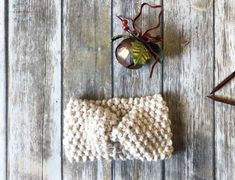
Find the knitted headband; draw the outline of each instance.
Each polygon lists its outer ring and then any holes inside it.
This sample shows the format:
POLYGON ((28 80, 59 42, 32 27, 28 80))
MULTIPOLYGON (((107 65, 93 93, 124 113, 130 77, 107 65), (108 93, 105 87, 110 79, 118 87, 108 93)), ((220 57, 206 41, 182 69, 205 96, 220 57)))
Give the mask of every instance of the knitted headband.
POLYGON ((172 135, 170 127, 170 121, 168 117, 168 109, 165 102, 159 94, 156 95, 137 98, 130 98, 126 99, 122 98, 115 98, 104 100, 84 100, 76 98, 71 98, 64 113, 65 117, 64 122, 64 137, 63 142, 66 156, 70 162, 74 161, 83 161, 99 159, 113 159, 128 160, 137 159, 142 161, 146 160, 153 161, 170 157, 173 151, 172 143, 171 139, 172 135))

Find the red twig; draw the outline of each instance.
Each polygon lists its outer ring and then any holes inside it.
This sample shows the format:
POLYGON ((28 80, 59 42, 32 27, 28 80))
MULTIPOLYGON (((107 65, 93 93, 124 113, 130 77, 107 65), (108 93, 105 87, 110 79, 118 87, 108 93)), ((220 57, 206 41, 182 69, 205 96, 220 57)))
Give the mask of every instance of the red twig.
MULTIPOLYGON (((140 16, 142 14, 142 10, 145 5, 146 5, 152 8, 161 8, 161 6, 159 5, 151 5, 148 3, 142 3, 140 9, 140 11, 133 20, 133 27, 135 31, 136 29, 136 21, 140 16)), ((157 26, 152 28, 151 28, 144 33, 145 35, 145 33, 157 28, 157 26)), ((141 33, 140 34, 141 36, 141 33)))
MULTIPOLYGON (((147 35, 148 37, 147 33, 155 29, 159 28, 161 24, 161 21, 162 9, 158 16, 158 24, 156 26, 149 29, 144 32, 143 36, 146 36, 147 35)), ((150 37, 152 37, 151 35, 150 37)), ((157 36, 156 35, 156 37, 157 37, 157 36)))
POLYGON ((158 61, 159 63, 159 57, 157 57, 153 65, 152 65, 149 78, 152 78, 152 76, 154 68, 157 63, 158 61))

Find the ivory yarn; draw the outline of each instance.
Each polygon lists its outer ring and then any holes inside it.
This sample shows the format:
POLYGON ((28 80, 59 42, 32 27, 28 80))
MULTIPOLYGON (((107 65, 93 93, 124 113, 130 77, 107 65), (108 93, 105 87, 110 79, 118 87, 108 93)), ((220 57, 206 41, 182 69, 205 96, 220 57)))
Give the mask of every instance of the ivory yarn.
POLYGON ((90 161, 102 159, 111 160, 111 159, 128 160, 137 159, 143 161, 156 161, 154 160, 169 158, 173 152, 172 139, 171 141, 172 135, 170 125, 171 123, 168 117, 168 107, 160 94, 156 94, 157 95, 143 97, 129 98, 115 98, 100 100, 85 100, 73 97, 69 102, 64 113, 64 136, 63 141, 65 153, 70 162, 75 161, 90 161))

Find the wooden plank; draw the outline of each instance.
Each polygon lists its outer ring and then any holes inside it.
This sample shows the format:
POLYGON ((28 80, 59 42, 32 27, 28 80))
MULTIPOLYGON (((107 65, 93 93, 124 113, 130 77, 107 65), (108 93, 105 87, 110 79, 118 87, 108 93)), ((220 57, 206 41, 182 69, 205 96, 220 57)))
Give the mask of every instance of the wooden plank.
POLYGON ((46 21, 44 26, 47 30, 45 46, 45 50, 46 54, 45 60, 44 93, 44 110, 43 133, 43 178, 46 179, 54 180, 54 179, 58 180, 62 179, 62 174, 61 170, 62 166, 61 155, 61 140, 62 136, 61 131, 61 87, 61 25, 61 1, 56 0, 52 1, 45 1, 45 8, 47 23, 46 21))
MULTIPOLYGON (((93 0, 89 1, 65 0, 63 10, 63 54, 64 64, 63 62, 64 70, 63 88, 64 100, 63 98, 64 109, 70 97, 74 95, 85 98, 98 99, 106 97, 111 97, 112 93, 111 72, 111 5, 110 1, 100 0, 102 1, 97 1, 93 0)), ((111 163, 107 161, 99 161, 82 163, 70 163, 64 156, 64 171, 63 175, 64 179, 111 179, 111 163)))
POLYGON ((5 66, 6 68, 5 44, 5 9, 6 7, 5 2, 1 2, 0 5, 0 51, 0 178, 1 176, 4 180, 6 177, 6 158, 7 160, 6 153, 6 71, 5 66))
POLYGON ((21 1, 11 0, 9 4, 9 88, 8 139, 8 178, 13 179, 61 179, 60 138, 60 83, 60 67, 60 5, 58 1, 49 1, 51 2, 32 0, 34 1, 21 1))
POLYGON ((179 0, 173 1, 164 1, 164 45, 165 57, 163 78, 164 76, 164 93, 169 105, 171 119, 174 137, 173 142, 175 149, 175 154, 172 159, 166 160, 165 165, 165 179, 177 179, 181 180, 186 179, 213 179, 213 103, 209 100, 206 97, 213 87, 213 6, 207 1, 202 1, 195 3, 197 1, 179 0), (189 44, 185 46, 188 40, 189 44))
MULTIPOLYGON (((235 35, 235 2, 232 0, 216 0, 215 3, 215 85, 222 81, 226 77, 230 74, 235 70, 235 41, 234 43, 235 35)), ((216 179, 223 179, 225 180, 234 179, 235 175, 234 168, 235 170, 235 128, 235 107, 219 103, 215 103, 215 155, 215 163, 216 173, 215 175, 216 179)), ((217 94, 234 99, 235 95, 235 78, 227 86, 220 90, 217 94)))
MULTIPOLYGON (((149 66, 144 66, 143 68, 136 70, 129 70, 125 68, 118 63, 114 56, 113 65, 113 80, 113 91, 115 97, 122 97, 139 96, 150 95, 161 92, 162 82, 161 69, 161 65, 157 63, 152 79, 149 79, 149 66)), ((161 179, 162 175, 161 161, 155 162, 126 161, 113 161, 113 178, 116 179, 161 179)), ((126 1, 113 0, 113 35, 123 34, 124 33, 122 29, 120 20, 116 18, 116 15, 121 15, 129 17, 134 17, 139 11, 140 6, 142 2, 140 1, 134 1, 130 0, 126 1)), ((152 26, 152 23, 156 23, 155 14, 156 16, 156 10, 150 10, 144 8, 144 15, 142 21, 142 27, 152 26)), ((157 4, 161 1, 153 0, 148 2, 152 4, 157 4)), ((114 43, 114 47, 113 52, 115 52, 115 49, 119 42, 118 41, 114 43)))

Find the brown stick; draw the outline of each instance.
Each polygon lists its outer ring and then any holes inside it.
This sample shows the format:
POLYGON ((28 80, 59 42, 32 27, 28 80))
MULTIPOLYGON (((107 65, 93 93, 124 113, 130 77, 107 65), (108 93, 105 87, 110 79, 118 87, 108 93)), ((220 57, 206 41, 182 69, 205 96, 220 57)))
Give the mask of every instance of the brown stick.
POLYGON ((235 71, 225 79, 215 87, 212 91, 209 96, 206 96, 209 98, 215 101, 216 101, 227 104, 232 105, 234 105, 235 107, 235 100, 227 99, 220 97, 214 95, 214 93, 220 89, 224 86, 232 79, 235 77, 235 71))
POLYGON ((233 100, 227 99, 213 95, 208 95, 210 96, 206 96, 209 98, 215 101, 216 101, 227 104, 232 105, 234 105, 235 107, 235 101, 233 100))
POLYGON ((210 94, 212 94, 219 90, 220 89, 225 85, 233 78, 235 77, 235 71, 224 80, 216 86, 210 94))

